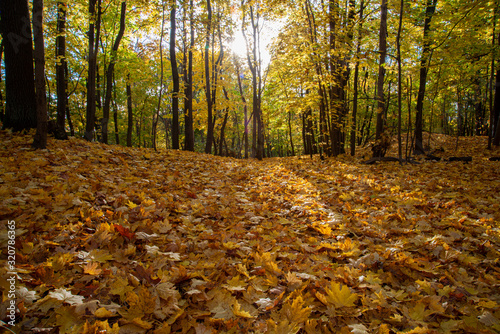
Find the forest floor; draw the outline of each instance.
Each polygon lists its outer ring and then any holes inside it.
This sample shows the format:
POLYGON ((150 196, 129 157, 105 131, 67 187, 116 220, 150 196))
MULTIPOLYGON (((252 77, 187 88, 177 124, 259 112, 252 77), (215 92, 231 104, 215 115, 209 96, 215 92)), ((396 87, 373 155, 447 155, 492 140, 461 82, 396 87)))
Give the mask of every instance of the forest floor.
POLYGON ((242 160, 178 151, 161 151, 96 144, 77 139, 58 141, 49 138, 48 150, 31 151, 32 137, 0 132, 0 192, 1 248, 0 289, 2 293, 1 319, 7 323, 11 272, 16 272, 16 326, 4 325, 15 333, 309 333, 499 333, 500 325, 500 163, 486 160, 499 152, 486 151, 486 137, 460 138, 457 150, 455 138, 433 135, 431 143, 440 156, 473 156, 472 163, 423 161, 419 164, 382 163, 362 165, 363 151, 356 157, 344 156, 323 160, 304 157, 242 160), (9 249, 7 228, 15 226, 15 246, 9 249), (15 262, 7 256, 15 250, 15 262))

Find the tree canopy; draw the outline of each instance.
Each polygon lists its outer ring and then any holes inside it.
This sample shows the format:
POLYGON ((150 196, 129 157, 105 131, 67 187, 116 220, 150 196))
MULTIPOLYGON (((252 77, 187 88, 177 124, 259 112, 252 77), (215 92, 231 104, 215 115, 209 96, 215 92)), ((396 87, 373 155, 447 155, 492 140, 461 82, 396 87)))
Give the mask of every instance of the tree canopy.
MULTIPOLYGON (((429 152, 427 143, 422 142, 422 131, 464 136, 487 135, 494 141, 500 104, 495 96, 495 88, 498 81, 498 1, 387 1, 386 33, 380 30, 382 3, 377 1, 270 1, 164 1, 118 0, 64 1, 46 0, 44 10, 45 72, 47 88, 48 119, 56 121, 60 138, 67 138, 59 130, 91 140, 125 144, 142 147, 189 149, 222 155, 264 157, 306 154, 338 155, 372 142, 375 155, 381 155, 389 145, 400 123, 403 135, 411 142, 404 156, 429 152), (379 38, 382 34, 386 39, 385 63, 381 64, 379 38), (379 69, 384 69, 385 76, 379 80, 379 69), (397 103, 397 94, 401 94, 402 104, 397 103), (235 45, 245 50, 232 50, 235 45), (398 58, 397 43, 401 50, 398 58)), ((3 27, 2 42, 3 65, 0 86, 2 108, 5 112, 5 127, 16 113, 16 100, 9 100, 9 59, 8 46, 19 42, 18 34, 3 27)), ((10 13, 2 11, 2 21, 7 23, 10 13)), ((19 112, 26 113, 26 106, 18 105, 19 112)))

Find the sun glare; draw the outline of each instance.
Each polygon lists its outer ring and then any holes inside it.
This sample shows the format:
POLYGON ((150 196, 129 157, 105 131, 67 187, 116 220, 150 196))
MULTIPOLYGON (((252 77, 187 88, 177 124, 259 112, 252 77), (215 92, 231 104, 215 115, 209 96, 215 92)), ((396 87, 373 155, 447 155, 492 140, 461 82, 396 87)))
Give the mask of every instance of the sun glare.
MULTIPOLYGON (((263 27, 260 38, 261 48, 261 56, 263 64, 263 68, 266 68, 269 64, 271 60, 271 56, 269 48, 274 38, 278 36, 280 30, 283 26, 283 22, 277 21, 270 22, 266 21, 263 27)), ((234 39, 229 46, 232 52, 241 58, 246 59, 247 51, 247 46, 242 32, 238 29, 235 34, 234 39)), ((242 23, 237 23, 238 26, 242 23)), ((248 35, 247 38, 251 38, 248 35)))

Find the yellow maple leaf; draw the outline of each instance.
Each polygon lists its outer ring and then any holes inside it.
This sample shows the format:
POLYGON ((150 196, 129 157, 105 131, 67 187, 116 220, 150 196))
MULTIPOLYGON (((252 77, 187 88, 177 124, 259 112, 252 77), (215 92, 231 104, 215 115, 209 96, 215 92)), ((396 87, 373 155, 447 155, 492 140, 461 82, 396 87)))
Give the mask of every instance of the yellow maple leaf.
POLYGON ((84 273, 91 275, 99 275, 102 271, 103 270, 99 268, 99 264, 96 262, 88 262, 90 263, 86 263, 83 267, 84 273))
POLYGON ((107 320, 103 321, 96 321, 95 323, 91 324, 87 321, 84 325, 81 333, 84 334, 102 333, 101 332, 112 334, 118 334, 120 329, 119 330, 119 326, 116 322, 111 329, 109 325, 107 320))
POLYGON ((409 310, 409 314, 412 319, 418 321, 424 321, 426 317, 433 313, 432 311, 428 310, 426 310, 426 306, 422 302, 418 302, 413 308, 409 310))
POLYGON ((255 317, 250 314, 250 313, 246 311, 241 309, 241 305, 239 304, 237 300, 235 300, 232 306, 232 311, 235 316, 251 319, 255 317))
POLYGON ((139 318, 134 318, 130 323, 144 329, 148 329, 152 328, 152 324, 149 322, 145 321, 138 317, 139 318))
POLYGON ((290 304, 289 300, 285 303, 281 311, 282 314, 286 316, 289 321, 299 323, 305 322, 308 319, 311 312, 311 307, 304 306, 305 302, 301 296, 296 297, 290 304))
POLYGON ((127 204, 126 205, 131 209, 135 209, 133 208, 137 207, 137 204, 134 203, 129 200, 127 204))
POLYGON ((234 276, 230 281, 229 279, 228 284, 222 286, 231 291, 242 291, 246 290, 247 283, 243 280, 240 280, 240 276, 238 275, 236 276, 234 276))
POLYGON ((331 282, 331 288, 325 288, 327 295, 325 296, 319 293, 316 294, 316 296, 320 301, 326 305, 333 304, 337 308, 347 307, 351 307, 355 306, 355 303, 358 299, 358 295, 351 292, 347 286, 343 286, 339 283, 335 282, 331 282))
POLYGON ((270 318, 267 322, 268 328, 268 332, 266 333, 273 334, 295 334, 300 330, 300 326, 299 324, 295 322, 291 322, 287 319, 282 320, 277 323, 271 319, 270 318))
POLYGON ((126 294, 129 292, 133 291, 134 287, 130 286, 127 280, 121 277, 115 277, 115 279, 111 285, 110 295, 111 294, 112 294, 120 296, 120 299, 124 301, 126 298, 126 294))
POLYGON ((222 244, 225 249, 232 250, 236 249, 240 247, 237 243, 233 242, 229 241, 231 242, 224 243, 222 244))
POLYGON ((101 319, 104 318, 108 318, 113 317, 117 314, 114 312, 110 311, 103 307, 97 309, 94 314, 96 317, 101 319))

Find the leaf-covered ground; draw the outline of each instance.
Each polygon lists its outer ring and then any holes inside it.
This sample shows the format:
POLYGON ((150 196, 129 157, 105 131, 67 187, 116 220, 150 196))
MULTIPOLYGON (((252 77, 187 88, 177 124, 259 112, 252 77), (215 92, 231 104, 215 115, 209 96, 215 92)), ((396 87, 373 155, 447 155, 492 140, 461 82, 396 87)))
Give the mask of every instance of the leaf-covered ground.
POLYGON ((1 262, 2 318, 4 322, 8 302, 7 221, 16 220, 17 325, 9 328, 16 333, 425 333, 499 333, 500 327, 500 163, 486 160, 496 152, 485 151, 486 138, 462 139, 457 152, 454 138, 434 136, 433 146, 445 149, 440 155, 473 155, 473 162, 426 162, 401 166, 397 163, 361 164, 361 158, 342 157, 324 160, 309 157, 245 161, 177 151, 158 152, 88 143, 82 140, 57 141, 49 139, 49 150, 37 151, 30 150, 31 137, 0 132, 0 176, 1 262))

